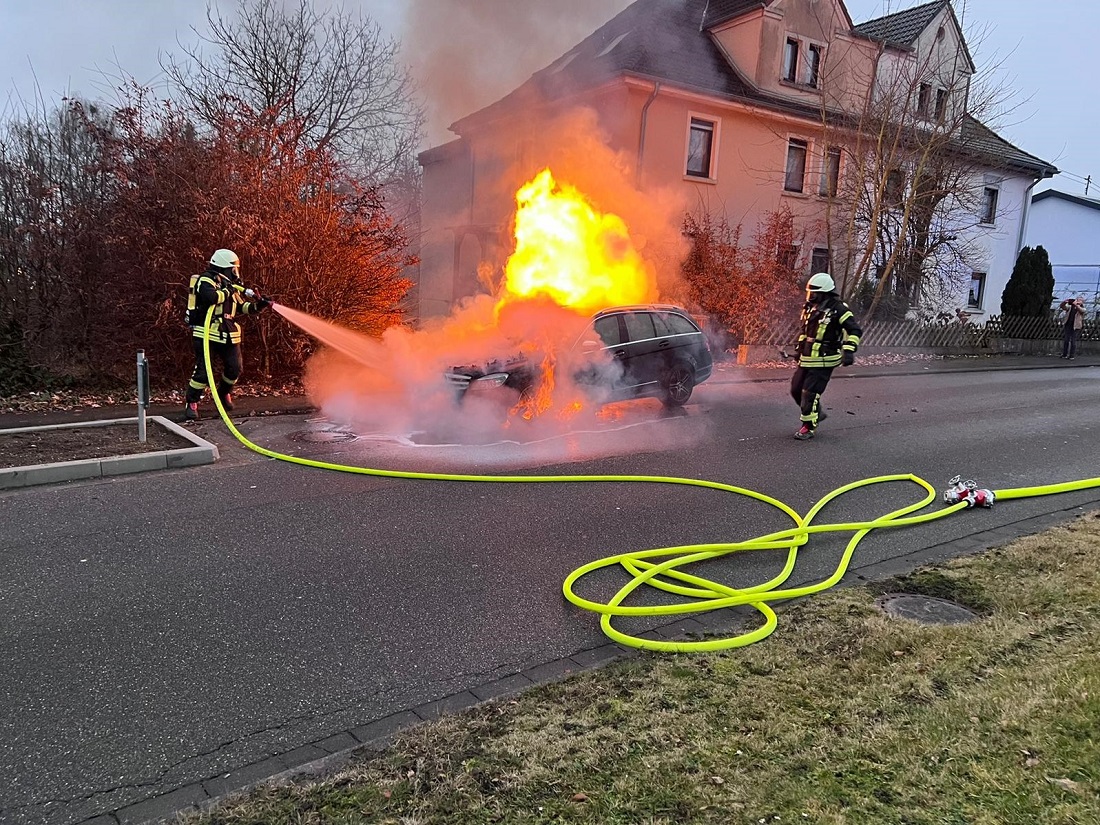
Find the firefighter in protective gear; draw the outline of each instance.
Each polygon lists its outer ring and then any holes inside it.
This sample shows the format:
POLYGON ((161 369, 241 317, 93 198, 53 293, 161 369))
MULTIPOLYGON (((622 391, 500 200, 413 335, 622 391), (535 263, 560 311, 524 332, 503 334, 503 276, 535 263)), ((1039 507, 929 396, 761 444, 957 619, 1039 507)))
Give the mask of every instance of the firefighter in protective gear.
POLYGON ((836 292, 833 278, 828 273, 815 273, 806 284, 806 302, 803 308, 797 349, 799 362, 791 381, 791 396, 800 407, 801 425, 794 437, 804 441, 813 438, 818 424, 827 417, 821 407, 821 398, 836 366, 852 366, 862 332, 851 310, 836 292))
POLYGON ((216 388, 225 410, 233 410, 232 390, 241 375, 241 328, 235 316, 259 312, 269 307, 271 302, 240 283, 240 258, 230 249, 218 249, 213 254, 205 271, 191 277, 188 296, 187 322, 192 332, 191 338, 195 356, 195 366, 186 391, 185 420, 196 420, 198 416, 198 404, 210 382, 206 369, 204 353, 204 327, 209 307, 214 307, 210 324, 209 341, 212 361, 220 360, 223 374, 216 388))

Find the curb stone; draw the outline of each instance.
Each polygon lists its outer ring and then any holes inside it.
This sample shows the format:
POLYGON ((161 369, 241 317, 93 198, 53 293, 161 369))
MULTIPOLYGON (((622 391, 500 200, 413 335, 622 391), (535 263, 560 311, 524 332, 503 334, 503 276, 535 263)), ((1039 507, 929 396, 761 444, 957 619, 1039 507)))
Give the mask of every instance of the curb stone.
MULTIPOLYGON (((148 471, 179 468, 214 463, 220 456, 217 446, 162 416, 150 416, 146 418, 193 445, 176 449, 94 459, 85 459, 19 467, 0 469, 0 490, 13 489, 51 483, 113 476, 148 471)), ((136 428, 138 419, 134 417, 74 423, 13 428, 0 430, 0 435, 51 430, 99 427, 120 424, 133 424, 136 428)))

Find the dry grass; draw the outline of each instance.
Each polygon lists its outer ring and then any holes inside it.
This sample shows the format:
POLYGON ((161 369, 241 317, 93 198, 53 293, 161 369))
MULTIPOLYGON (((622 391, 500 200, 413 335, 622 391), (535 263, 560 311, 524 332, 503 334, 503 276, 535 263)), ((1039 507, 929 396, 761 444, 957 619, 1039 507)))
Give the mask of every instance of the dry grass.
MULTIPOLYGON (((263 788, 190 822, 217 823, 624 823, 836 823, 1081 825, 1100 822, 1100 513, 1061 528, 921 575, 926 585, 964 595, 988 614, 980 621, 966 626, 925 626, 886 617, 874 607, 872 592, 852 587, 791 606, 773 637, 743 650, 704 656, 647 655, 411 730, 385 751, 321 781, 263 788)), ((909 579, 910 589, 921 589, 918 575, 909 579)))

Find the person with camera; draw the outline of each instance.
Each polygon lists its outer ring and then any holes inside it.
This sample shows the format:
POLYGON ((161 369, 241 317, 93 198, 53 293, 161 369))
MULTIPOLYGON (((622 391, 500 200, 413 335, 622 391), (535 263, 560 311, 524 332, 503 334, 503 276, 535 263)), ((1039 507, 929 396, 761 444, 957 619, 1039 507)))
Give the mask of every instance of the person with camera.
POLYGON ((862 331, 849 307, 838 295, 833 278, 827 272, 812 274, 806 285, 806 301, 802 310, 800 331, 797 348, 798 365, 792 378, 790 391, 801 412, 801 426, 795 434, 797 440, 808 440, 814 437, 817 425, 827 417, 821 407, 821 398, 836 366, 852 366, 862 331))
POLYGON ((1061 358, 1072 360, 1076 357, 1077 341, 1083 325, 1084 315, 1084 299, 1079 297, 1063 300, 1060 306, 1060 311, 1066 313, 1063 330, 1063 348, 1061 358))
POLYGON ((228 249, 218 249, 213 254, 205 271, 191 278, 188 295, 187 322, 191 329, 195 364, 185 395, 184 420, 198 420, 198 404, 210 382, 206 370, 204 333, 209 307, 215 307, 210 321, 209 342, 212 363, 215 358, 221 362, 222 376, 216 388, 224 409, 233 410, 232 390, 242 372, 241 346, 242 334, 236 314, 247 315, 267 309, 271 303, 256 292, 243 286, 240 277, 240 262, 237 254, 228 249))

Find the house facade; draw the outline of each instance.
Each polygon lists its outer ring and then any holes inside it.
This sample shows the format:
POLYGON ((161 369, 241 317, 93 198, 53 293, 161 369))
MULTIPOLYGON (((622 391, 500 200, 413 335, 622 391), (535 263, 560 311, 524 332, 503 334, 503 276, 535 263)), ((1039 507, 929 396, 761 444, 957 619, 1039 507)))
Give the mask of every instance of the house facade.
POLYGON ((1100 312, 1100 200, 1048 189, 1032 197, 1025 234, 1025 245, 1033 247, 1042 245, 1046 250, 1052 265, 1055 282, 1055 303, 1069 297, 1084 296, 1094 312, 1100 312))
MULTIPOLYGON (((667 205, 666 228, 675 235, 685 211, 721 215, 748 238, 769 214, 788 209, 799 226, 798 261, 807 274, 828 268, 850 293, 859 279, 889 279, 888 272, 950 271, 948 287, 913 295, 920 300, 993 313, 1022 241, 1022 222, 1032 186, 1058 170, 1001 139, 971 114, 970 80, 975 69, 949 0, 941 0, 856 25, 840 0, 639 0, 505 98, 452 124, 457 139, 421 154, 424 188, 419 296, 421 318, 447 314, 462 297, 492 288, 493 274, 510 250, 509 224, 516 188, 548 164, 559 177, 585 180, 596 191, 614 174, 627 181, 645 203, 667 205), (935 157, 963 158, 951 196, 936 198, 935 210, 919 197, 935 157), (891 225, 890 235, 922 239, 923 248, 904 253, 873 235, 891 225), (575 124, 594 125, 602 150, 568 149, 594 139, 575 124), (560 130, 550 126, 566 112, 588 112, 560 130), (869 192, 872 208, 860 214, 869 192)), ((632 199, 614 197, 610 188, 598 205, 607 212, 632 199)), ((672 268, 678 251, 671 240, 662 260, 672 268)), ((647 226, 650 240, 660 231, 647 226)))

